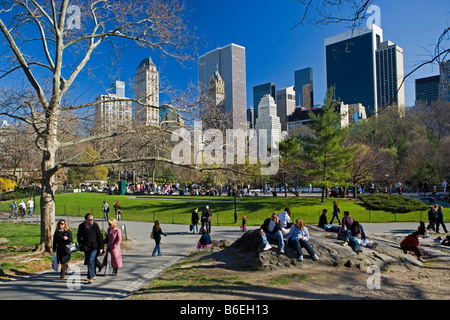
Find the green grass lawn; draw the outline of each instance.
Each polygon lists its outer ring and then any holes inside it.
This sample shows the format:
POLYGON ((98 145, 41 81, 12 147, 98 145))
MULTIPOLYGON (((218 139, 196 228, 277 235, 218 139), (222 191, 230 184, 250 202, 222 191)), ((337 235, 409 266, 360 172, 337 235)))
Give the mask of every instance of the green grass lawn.
MULTIPOLYGON (((159 220, 163 223, 189 224, 192 210, 197 207, 201 210, 208 204, 213 212, 213 225, 234 225, 234 199, 230 197, 193 197, 187 196, 183 197, 173 196, 163 199, 153 196, 120 196, 97 193, 68 193, 55 195, 56 207, 56 215, 67 216, 83 216, 88 212, 92 213, 97 220, 103 218, 102 207, 103 199, 108 202, 111 208, 110 215, 114 212, 113 207, 114 200, 118 200, 122 207, 124 220, 130 220, 147 222, 159 220)), ((321 203, 320 197, 252 197, 238 198, 236 205, 238 217, 238 223, 240 225, 243 213, 247 216, 247 226, 259 226, 273 212, 282 212, 286 206, 291 208, 292 219, 301 218, 308 224, 317 224, 323 208, 327 208, 329 212, 327 220, 331 220, 332 202, 336 199, 332 198, 326 199, 325 204, 321 203)), ((395 214, 390 212, 369 210, 363 206, 361 200, 350 199, 337 199, 340 208, 342 217, 344 211, 349 211, 351 216, 362 222, 427 221, 427 211, 419 211, 395 214)), ((9 211, 9 205, 11 201, 6 201, 1 204, 0 209, 9 211)), ((449 208, 444 208, 444 217, 447 217, 450 212, 449 208)), ((36 197, 37 207, 40 199, 36 197)))

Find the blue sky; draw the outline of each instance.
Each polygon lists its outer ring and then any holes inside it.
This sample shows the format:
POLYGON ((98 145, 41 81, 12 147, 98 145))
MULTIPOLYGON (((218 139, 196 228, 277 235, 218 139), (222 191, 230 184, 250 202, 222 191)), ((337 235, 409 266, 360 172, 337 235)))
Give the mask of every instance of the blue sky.
MULTIPOLYGON (((299 21, 304 8, 293 0, 229 0, 225 1, 207 0, 186 0, 188 7, 187 18, 191 27, 196 27, 198 36, 205 40, 206 44, 197 48, 200 55, 219 47, 234 43, 246 47, 247 102, 252 105, 252 90, 253 86, 273 81, 278 89, 294 85, 294 71, 307 67, 313 68, 314 76, 314 98, 316 104, 322 103, 326 92, 325 73, 324 39, 349 30, 347 26, 332 24, 323 26, 311 25, 298 27, 294 30, 290 29, 299 21)), ((450 8, 448 0, 374 0, 374 4, 381 8, 381 25, 384 35, 384 40, 390 40, 404 49, 405 74, 421 63, 429 59, 439 37, 450 21, 450 8)), ((104 94, 111 81, 110 74, 119 74, 119 78, 127 83, 127 97, 134 97, 130 88, 137 67, 142 59, 151 56, 158 68, 163 81, 181 90, 187 88, 190 83, 197 83, 197 63, 189 63, 184 67, 172 59, 162 59, 150 50, 139 50, 129 47, 118 62, 110 69, 97 68, 93 74, 82 76, 80 86, 74 92, 79 96, 78 103, 92 101, 99 95, 104 94)), ((437 63, 422 68, 406 81, 405 86, 406 101, 407 107, 413 105, 415 92, 414 79, 439 74, 437 63)), ((106 56, 92 63, 109 64, 112 59, 106 56)), ((447 48, 450 40, 446 41, 447 48)))
MULTIPOLYGON (((192 11, 190 24, 197 26, 197 33, 208 41, 207 45, 198 49, 201 55, 213 49, 233 43, 246 47, 247 101, 250 106, 252 102, 252 87, 267 82, 275 82, 277 89, 293 85, 294 79, 294 70, 312 66, 314 74, 314 83, 315 103, 322 103, 326 91, 325 74, 324 39, 347 31, 349 27, 333 24, 322 26, 300 26, 292 30, 292 28, 300 18, 303 8, 293 0, 230 0, 226 1, 194 0, 189 2, 189 6, 192 11)), ((381 25, 384 35, 384 40, 390 40, 404 49, 405 74, 424 61, 428 60, 441 33, 450 23, 450 8, 448 0, 394 0, 375 0, 374 4, 381 8, 381 25)), ((162 65, 162 76, 175 85, 181 88, 190 81, 197 82, 197 69, 196 64, 186 69, 180 68, 178 64, 162 65)), ((406 102, 407 106, 413 105, 415 92, 414 79, 439 74, 437 63, 422 68, 406 81, 405 86, 406 102)))

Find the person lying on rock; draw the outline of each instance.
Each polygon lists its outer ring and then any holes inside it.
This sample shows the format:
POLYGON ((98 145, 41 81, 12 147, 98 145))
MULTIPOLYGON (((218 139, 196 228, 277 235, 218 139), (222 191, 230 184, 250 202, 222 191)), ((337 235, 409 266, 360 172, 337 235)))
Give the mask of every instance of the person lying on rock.
POLYGON ((280 249, 280 253, 284 253, 284 242, 283 237, 282 228, 279 221, 278 214, 274 212, 271 217, 266 219, 263 224, 260 228, 260 234, 263 246, 263 251, 269 250, 272 248, 269 243, 270 240, 277 241, 280 249))

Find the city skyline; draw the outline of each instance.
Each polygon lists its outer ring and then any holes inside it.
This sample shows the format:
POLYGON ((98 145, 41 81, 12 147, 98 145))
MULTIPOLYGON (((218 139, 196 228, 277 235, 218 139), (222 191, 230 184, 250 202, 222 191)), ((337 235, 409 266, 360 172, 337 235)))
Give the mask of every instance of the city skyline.
MULTIPOLYGON (((264 83, 273 82, 277 88, 285 88, 295 84, 294 72, 301 69, 310 68, 314 69, 314 104, 321 104, 326 92, 325 52, 324 39, 346 32, 349 28, 338 24, 297 26, 293 28, 299 21, 304 8, 293 0, 282 0, 275 3, 269 0, 238 2, 232 0, 227 2, 214 2, 203 0, 187 2, 186 20, 189 27, 196 28, 197 34, 205 45, 199 46, 197 52, 192 61, 183 66, 172 58, 162 58, 154 52, 131 46, 108 68, 102 69, 114 59, 102 54, 93 57, 90 64, 94 69, 80 76, 77 87, 73 92, 73 98, 78 103, 93 102, 98 95, 105 94, 111 83, 118 80, 125 82, 130 93, 132 89, 134 73, 139 62, 150 56, 160 72, 161 86, 173 86, 179 90, 185 90, 189 85, 198 86, 198 58, 208 52, 233 43, 246 48, 246 92, 247 108, 253 105, 253 87, 264 83)), ((404 71, 405 75, 422 63, 430 59, 440 36, 448 24, 449 13, 445 9, 447 4, 445 0, 434 0, 429 3, 417 0, 409 1, 404 0, 392 2, 385 0, 373 1, 381 9, 381 27, 384 33, 384 39, 391 41, 404 49, 404 71)), ((423 78, 439 74, 438 62, 422 67, 405 81, 405 103, 407 107, 415 105, 415 79, 423 78)), ((161 88, 160 105, 170 102, 168 95, 161 88)))

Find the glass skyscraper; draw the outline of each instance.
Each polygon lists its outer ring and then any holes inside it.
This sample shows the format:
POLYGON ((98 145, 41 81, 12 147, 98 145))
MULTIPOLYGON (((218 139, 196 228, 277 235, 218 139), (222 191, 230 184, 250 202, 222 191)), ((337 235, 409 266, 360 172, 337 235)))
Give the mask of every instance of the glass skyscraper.
POLYGON ((276 94, 275 84, 271 82, 269 83, 263 84, 256 86, 253 87, 253 100, 254 118, 256 119, 258 116, 258 106, 260 102, 264 95, 269 94, 276 102, 276 98, 275 94, 276 94))
POLYGON ((312 109, 314 105, 313 92, 313 72, 312 68, 306 68, 299 70, 295 71, 294 75, 295 81, 295 98, 296 106, 301 106, 308 109, 312 109))
POLYGON ((383 34, 382 29, 375 25, 370 28, 364 27, 356 30, 352 30, 336 36, 325 39, 325 47, 327 87, 335 86, 335 98, 347 104, 351 104, 362 103, 366 109, 368 116, 377 113, 377 91, 376 68, 376 51, 383 40, 383 34))

